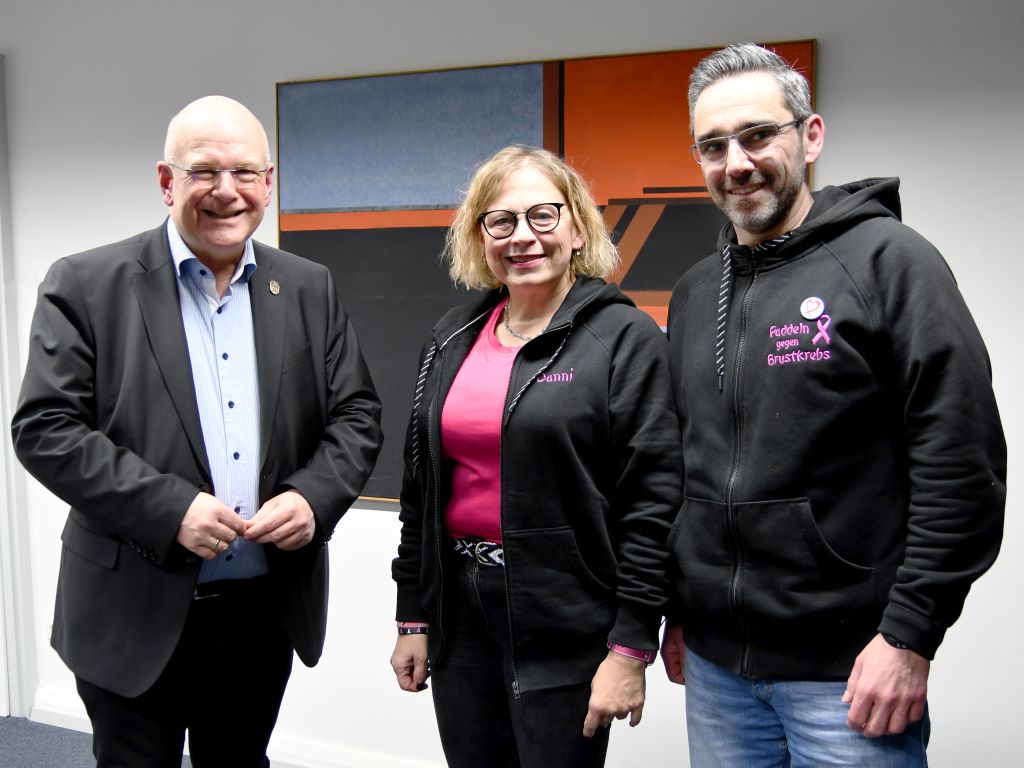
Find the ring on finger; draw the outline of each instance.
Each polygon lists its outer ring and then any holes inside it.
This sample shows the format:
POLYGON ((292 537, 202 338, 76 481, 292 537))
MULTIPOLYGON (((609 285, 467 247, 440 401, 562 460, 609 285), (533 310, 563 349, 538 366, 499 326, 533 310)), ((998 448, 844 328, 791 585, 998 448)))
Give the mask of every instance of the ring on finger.
POLYGON ((214 552, 218 552, 221 541, 218 537, 215 542, 212 548, 214 552))

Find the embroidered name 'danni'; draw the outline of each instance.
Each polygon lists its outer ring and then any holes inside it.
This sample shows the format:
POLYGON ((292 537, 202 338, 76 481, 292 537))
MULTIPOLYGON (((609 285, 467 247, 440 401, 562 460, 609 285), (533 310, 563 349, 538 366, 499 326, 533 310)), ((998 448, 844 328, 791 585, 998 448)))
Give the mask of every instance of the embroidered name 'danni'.
POLYGON ((543 373, 537 376, 536 381, 538 383, 571 382, 573 379, 574 369, 570 368, 568 372, 543 373))

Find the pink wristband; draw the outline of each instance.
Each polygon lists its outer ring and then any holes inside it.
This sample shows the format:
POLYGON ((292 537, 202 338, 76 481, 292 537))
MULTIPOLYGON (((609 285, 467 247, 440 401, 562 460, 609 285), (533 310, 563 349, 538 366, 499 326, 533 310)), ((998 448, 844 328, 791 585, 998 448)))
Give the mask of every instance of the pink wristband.
POLYGON ((647 651, 626 646, 608 641, 607 648, 614 652, 643 662, 649 666, 657 659, 657 650, 653 650, 647 651))

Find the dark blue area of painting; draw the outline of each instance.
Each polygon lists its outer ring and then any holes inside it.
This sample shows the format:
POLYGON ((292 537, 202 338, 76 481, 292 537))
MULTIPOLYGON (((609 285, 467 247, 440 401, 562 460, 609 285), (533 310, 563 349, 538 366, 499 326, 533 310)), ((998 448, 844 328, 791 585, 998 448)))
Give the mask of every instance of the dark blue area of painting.
POLYGON ((516 143, 540 146, 543 139, 543 64, 519 65, 284 84, 278 86, 279 197, 282 213, 366 210, 456 208, 474 168, 498 149, 516 143))

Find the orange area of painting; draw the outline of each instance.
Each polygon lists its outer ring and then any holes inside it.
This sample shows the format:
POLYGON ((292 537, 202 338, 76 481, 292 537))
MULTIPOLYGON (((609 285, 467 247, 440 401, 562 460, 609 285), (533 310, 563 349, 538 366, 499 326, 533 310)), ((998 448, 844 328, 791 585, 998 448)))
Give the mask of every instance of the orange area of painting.
MULTIPOLYGON (((689 153, 690 137, 686 96, 689 76, 697 62, 714 49, 710 49, 571 60, 564 62, 564 154, 589 180, 600 206, 616 199, 636 201, 645 197, 694 196, 693 192, 644 192, 644 188, 700 188, 704 186, 700 169, 689 153)), ((809 76, 813 89, 814 41, 769 45, 809 76)))
POLYGON ((279 218, 280 231, 304 231, 425 227, 449 227, 455 211, 448 209, 442 210, 406 210, 280 214, 279 218))

